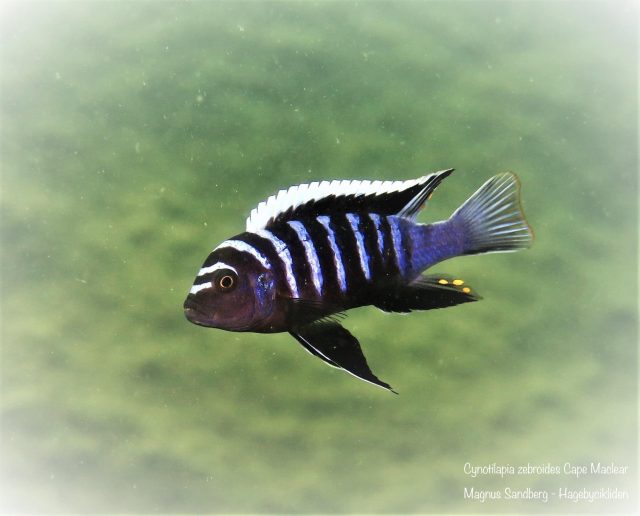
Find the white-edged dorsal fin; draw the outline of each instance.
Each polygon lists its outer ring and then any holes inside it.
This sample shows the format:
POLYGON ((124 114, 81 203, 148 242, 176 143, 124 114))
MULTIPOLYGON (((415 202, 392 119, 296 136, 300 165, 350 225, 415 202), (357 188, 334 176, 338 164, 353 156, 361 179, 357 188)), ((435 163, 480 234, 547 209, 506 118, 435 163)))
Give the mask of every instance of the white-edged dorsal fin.
POLYGON ((370 212, 391 215, 396 214, 413 218, 421 207, 441 181, 454 170, 449 169, 411 180, 401 181, 339 180, 315 182, 293 186, 286 190, 281 190, 276 194, 261 202, 251 212, 246 221, 246 231, 256 231, 266 228, 276 223, 307 216, 331 215, 332 213, 359 212, 370 212))

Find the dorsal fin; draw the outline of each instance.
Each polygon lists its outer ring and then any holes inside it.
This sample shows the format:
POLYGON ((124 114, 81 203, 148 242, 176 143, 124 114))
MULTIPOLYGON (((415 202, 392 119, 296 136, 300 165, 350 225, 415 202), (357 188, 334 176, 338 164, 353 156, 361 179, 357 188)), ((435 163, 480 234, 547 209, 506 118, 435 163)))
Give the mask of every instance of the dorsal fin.
POLYGON ((410 218, 414 217, 441 181, 454 170, 448 169, 412 180, 402 181, 380 181, 340 180, 316 182, 294 186, 286 190, 281 190, 253 209, 246 222, 246 231, 257 231, 288 220, 350 212, 354 213, 367 212, 385 215, 397 215, 410 218))

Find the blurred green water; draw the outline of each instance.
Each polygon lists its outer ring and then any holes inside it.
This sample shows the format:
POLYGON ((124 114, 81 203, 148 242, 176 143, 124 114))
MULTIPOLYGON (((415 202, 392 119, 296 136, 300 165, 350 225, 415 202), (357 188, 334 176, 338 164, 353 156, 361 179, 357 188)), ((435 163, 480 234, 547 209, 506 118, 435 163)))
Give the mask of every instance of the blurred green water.
POLYGON ((607 511, 630 508, 637 499, 637 11, 632 2, 332 2, 28 3, 2 5, 2 506, 16 512, 386 512, 607 511), (279 189, 300 182, 336 178, 405 179, 450 166, 456 167, 420 220, 443 219, 492 173, 516 170, 523 183, 524 208, 538 236, 534 248, 524 253, 462 258, 438 265, 437 270, 462 276, 485 297, 482 303, 409 316, 387 315, 371 308, 353 311, 344 324, 360 338, 373 370, 402 393, 394 397, 326 366, 304 353, 288 335, 235 334, 195 327, 185 321, 180 307, 201 262, 214 244, 241 231, 250 208, 279 189), (618 504, 472 502, 463 498, 463 487, 502 489, 505 485, 556 490, 560 484, 577 488, 609 486, 629 489, 632 500, 618 504), (469 479, 463 464, 586 463, 593 460, 631 465, 624 477, 469 479))

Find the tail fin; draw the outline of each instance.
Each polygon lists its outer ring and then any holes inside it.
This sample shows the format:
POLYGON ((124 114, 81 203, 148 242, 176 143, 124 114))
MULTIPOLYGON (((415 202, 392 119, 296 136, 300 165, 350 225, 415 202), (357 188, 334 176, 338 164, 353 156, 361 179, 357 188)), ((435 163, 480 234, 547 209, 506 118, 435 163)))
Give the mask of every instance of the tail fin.
POLYGON ((504 173, 495 176, 490 179, 481 187, 459 208, 452 215, 450 220, 460 227, 464 236, 464 245, 463 254, 476 254, 480 253, 513 251, 530 247, 533 240, 533 233, 524 216, 520 201, 520 185, 517 176, 512 173, 504 173))

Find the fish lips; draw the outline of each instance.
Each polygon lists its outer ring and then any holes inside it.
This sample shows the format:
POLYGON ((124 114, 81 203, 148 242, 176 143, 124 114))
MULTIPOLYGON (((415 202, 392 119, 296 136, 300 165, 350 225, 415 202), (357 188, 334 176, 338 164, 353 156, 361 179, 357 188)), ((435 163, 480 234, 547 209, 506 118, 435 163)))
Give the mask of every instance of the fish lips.
POLYGON ((249 326, 243 323, 233 324, 228 321, 222 322, 218 316, 217 318, 215 310, 206 310, 197 302, 195 294, 189 294, 183 305, 185 317, 194 324, 205 327, 222 329, 229 331, 247 331, 249 326))
POLYGON ((211 315, 206 313, 198 303, 196 302, 194 294, 189 294, 183 305, 185 317, 191 322, 197 325, 208 327, 214 327, 215 325, 214 319, 211 315))

